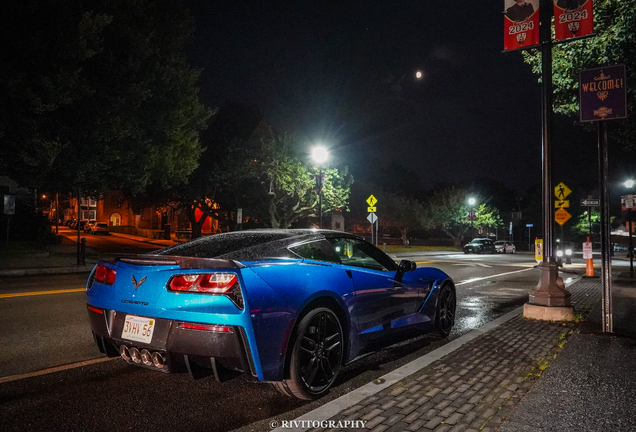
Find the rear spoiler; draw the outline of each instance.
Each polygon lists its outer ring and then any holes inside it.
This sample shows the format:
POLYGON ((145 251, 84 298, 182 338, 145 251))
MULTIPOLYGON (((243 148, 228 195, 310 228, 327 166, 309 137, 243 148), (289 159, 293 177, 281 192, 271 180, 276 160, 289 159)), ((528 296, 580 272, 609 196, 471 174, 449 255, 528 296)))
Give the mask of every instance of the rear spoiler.
POLYGON ((119 262, 135 265, 144 266, 154 266, 177 265, 182 269, 203 269, 207 268, 214 269, 233 269, 244 268, 244 265, 237 261, 225 259, 205 258, 176 256, 139 254, 117 254, 119 255, 107 256, 99 260, 112 264, 119 262))

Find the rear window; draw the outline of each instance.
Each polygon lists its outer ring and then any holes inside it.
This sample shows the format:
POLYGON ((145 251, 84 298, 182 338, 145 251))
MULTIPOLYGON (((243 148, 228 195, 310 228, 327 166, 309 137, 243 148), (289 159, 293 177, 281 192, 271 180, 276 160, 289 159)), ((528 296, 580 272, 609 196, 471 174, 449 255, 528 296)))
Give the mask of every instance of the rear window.
POLYGON ((291 255, 286 249, 281 252, 277 240, 285 240, 290 236, 279 233, 260 233, 256 234, 245 232, 245 234, 231 233, 215 234, 165 248, 155 252, 153 254, 164 255, 181 256, 207 258, 211 258, 222 257, 232 259, 252 259, 282 257, 291 255), (251 250, 254 253, 243 253, 251 250), (265 247, 271 243, 271 247, 265 247))
POLYGON ((108 226, 108 224, 104 223, 97 223, 96 226, 102 228, 107 228, 108 226))

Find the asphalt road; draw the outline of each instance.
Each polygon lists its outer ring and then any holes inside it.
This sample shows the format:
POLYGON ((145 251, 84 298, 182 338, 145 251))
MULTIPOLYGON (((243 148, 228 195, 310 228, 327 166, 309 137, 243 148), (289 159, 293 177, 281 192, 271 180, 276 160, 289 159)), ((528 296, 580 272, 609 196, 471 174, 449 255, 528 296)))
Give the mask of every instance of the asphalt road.
MULTIPOLYGON (((458 304, 457 323, 450 337, 443 340, 431 335, 408 341, 361 360, 345 368, 332 392, 320 401, 308 402, 298 401, 281 395, 267 384, 251 383, 241 378, 220 384, 208 379, 192 382, 187 375, 167 375, 127 365, 118 359, 22 379, 0 384, 0 430, 111 430, 116 426, 121 429, 226 431, 234 429, 249 430, 268 430, 266 418, 291 419, 374 379, 523 304, 527 299, 527 294, 536 284, 539 273, 530 254, 479 256, 458 254, 433 256, 408 256, 422 266, 436 266, 449 273, 457 283, 458 304)), ((100 357, 90 335, 83 292, 57 292, 59 293, 0 298, 0 377, 12 376, 51 367, 100 357)), ((4 284, 0 294, 82 289, 87 275, 17 277, 4 284)))

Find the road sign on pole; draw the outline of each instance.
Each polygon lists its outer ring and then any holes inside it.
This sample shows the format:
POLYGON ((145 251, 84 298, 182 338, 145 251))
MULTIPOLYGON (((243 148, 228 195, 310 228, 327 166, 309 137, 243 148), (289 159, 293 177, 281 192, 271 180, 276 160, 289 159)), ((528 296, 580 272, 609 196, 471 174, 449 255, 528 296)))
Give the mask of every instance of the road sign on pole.
POLYGON ((561 182, 554 188, 555 197, 561 200, 565 199, 572 191, 562 182, 561 182))
POLYGON ((555 200, 555 208, 569 208, 570 206, 570 201, 568 200, 555 200))
POLYGON ((369 206, 374 207, 378 201, 374 195, 370 195, 366 201, 369 206))
POLYGON ((600 200, 598 199, 591 199, 587 198, 589 199, 583 199, 580 201, 580 205, 583 206, 599 206, 600 204, 600 200))
POLYGON ((367 218, 371 224, 374 224, 378 219, 378 218, 375 213, 370 213, 367 218))
POLYGON ((555 220, 558 224, 562 226, 563 225, 571 218, 571 215, 565 209, 561 208, 559 208, 555 213, 555 220))

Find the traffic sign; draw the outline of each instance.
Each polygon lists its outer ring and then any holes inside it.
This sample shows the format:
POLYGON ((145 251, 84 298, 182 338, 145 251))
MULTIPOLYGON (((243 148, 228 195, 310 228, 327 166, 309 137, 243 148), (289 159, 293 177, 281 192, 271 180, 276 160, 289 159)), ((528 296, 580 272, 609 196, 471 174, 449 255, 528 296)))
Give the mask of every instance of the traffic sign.
POLYGON ((477 215, 476 217, 477 211, 475 210, 469 210, 467 213, 467 221, 476 221, 477 219, 477 215))
POLYGON ((585 242, 581 245, 583 245, 583 259, 593 259, 592 243, 590 242, 585 242))
POLYGON ((561 208, 559 208, 555 213, 555 221, 560 225, 564 225, 571 217, 571 216, 565 209, 561 208))
POLYGON ((569 208, 570 205, 570 201, 568 200, 555 200, 555 208, 569 208))
POLYGON ((535 260, 540 261, 544 260, 543 259, 543 241, 544 240, 536 238, 538 239, 535 239, 535 260))
POLYGON ((631 211, 632 208, 634 208, 635 200, 633 195, 627 195, 625 196, 621 196, 621 210, 624 211, 631 211))
POLYGON ((555 187, 555 197, 561 200, 565 199, 572 191, 562 182, 555 187))
POLYGON ((600 200, 598 199, 591 199, 587 198, 589 199, 583 199, 580 201, 580 205, 583 206, 600 206, 600 200))
POLYGON ((375 206, 378 201, 374 195, 370 195, 366 201, 368 205, 372 207, 375 206))
POLYGON ((373 206, 374 207, 368 207, 368 212, 373 213, 375 213, 377 211, 377 207, 373 206))
POLYGON ((375 213, 370 213, 367 218, 371 224, 374 224, 378 219, 378 218, 375 213))

